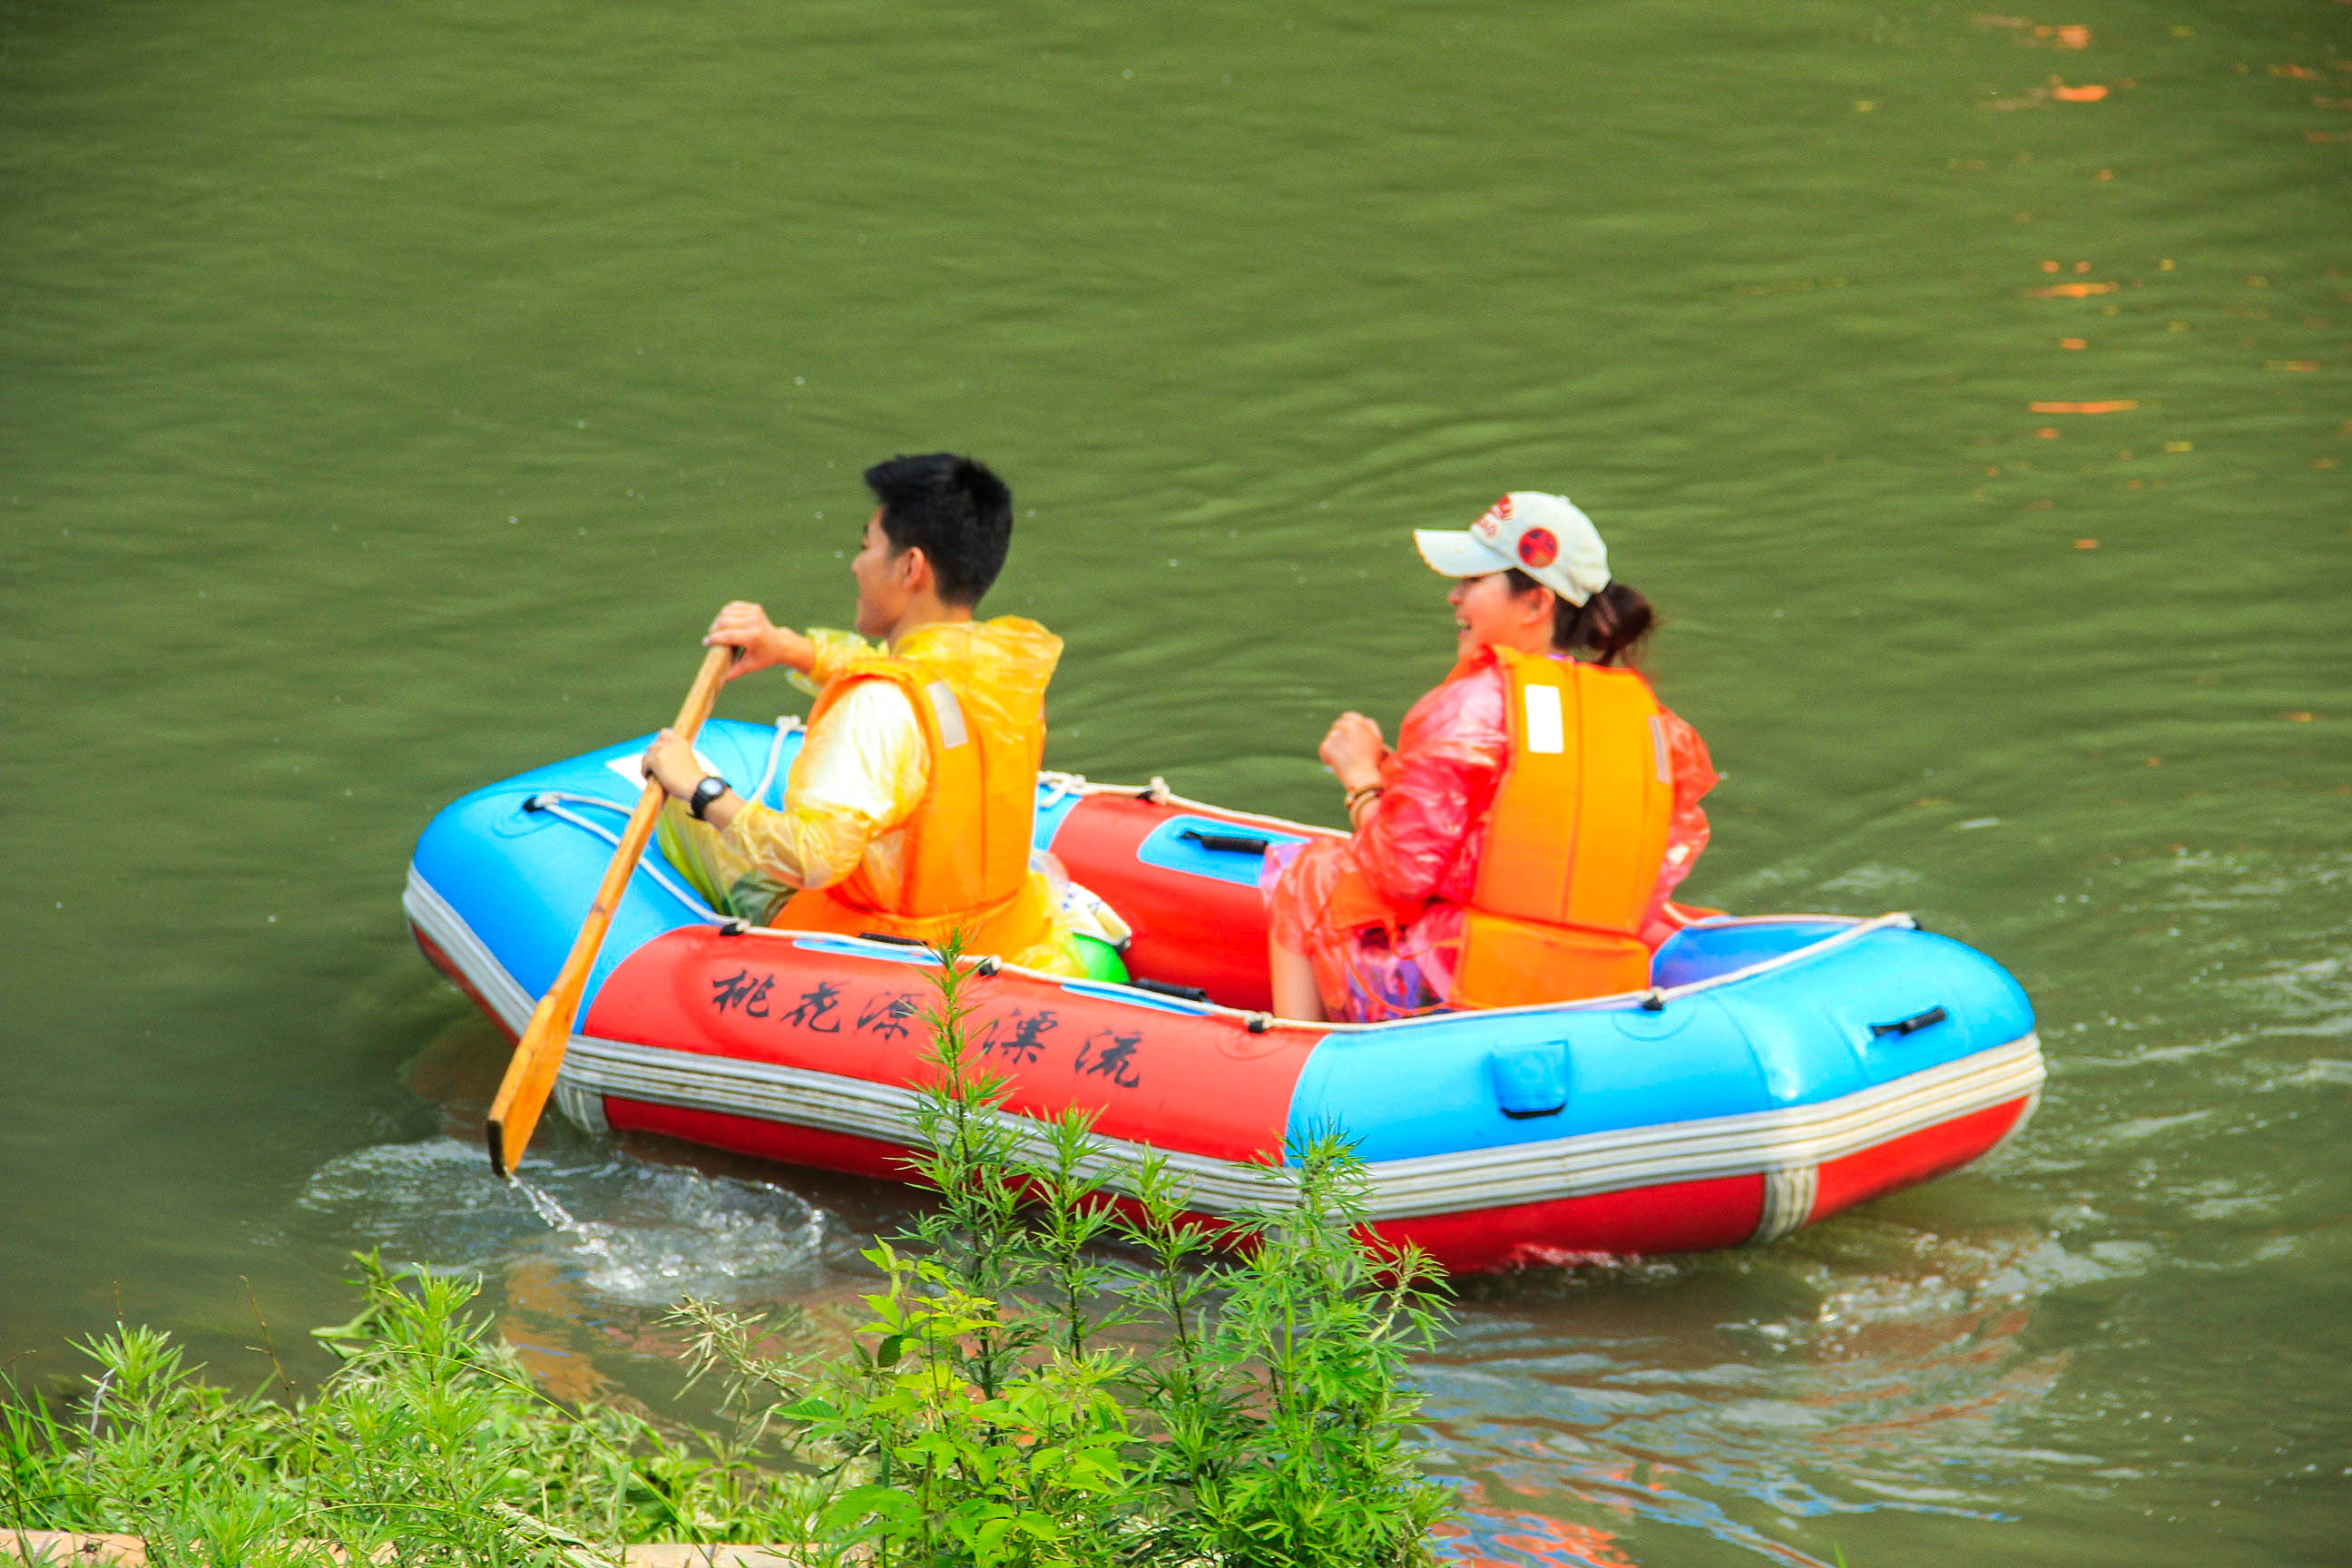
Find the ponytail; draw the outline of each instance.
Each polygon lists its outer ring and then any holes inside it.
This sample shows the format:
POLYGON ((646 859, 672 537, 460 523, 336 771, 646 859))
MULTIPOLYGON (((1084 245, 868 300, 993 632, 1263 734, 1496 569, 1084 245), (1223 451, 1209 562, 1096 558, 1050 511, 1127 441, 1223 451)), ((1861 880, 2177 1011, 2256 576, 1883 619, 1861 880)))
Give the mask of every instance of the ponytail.
MULTIPOLYGON (((1557 653, 1589 652, 1599 665, 1636 664, 1655 623, 1654 612, 1644 596, 1628 584, 1612 581, 1579 606, 1555 593, 1552 645, 1557 653)), ((1543 585, 1515 567, 1507 572, 1515 590, 1524 595, 1543 585)))

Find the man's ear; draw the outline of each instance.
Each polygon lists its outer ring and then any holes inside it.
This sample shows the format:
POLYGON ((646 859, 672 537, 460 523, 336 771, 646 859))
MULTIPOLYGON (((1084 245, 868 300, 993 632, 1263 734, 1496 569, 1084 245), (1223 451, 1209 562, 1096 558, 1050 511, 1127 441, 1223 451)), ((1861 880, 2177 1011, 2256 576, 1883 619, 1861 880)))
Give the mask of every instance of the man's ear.
POLYGON ((900 552, 894 563, 903 586, 912 595, 936 590, 936 574, 926 552, 920 545, 909 545, 900 552))

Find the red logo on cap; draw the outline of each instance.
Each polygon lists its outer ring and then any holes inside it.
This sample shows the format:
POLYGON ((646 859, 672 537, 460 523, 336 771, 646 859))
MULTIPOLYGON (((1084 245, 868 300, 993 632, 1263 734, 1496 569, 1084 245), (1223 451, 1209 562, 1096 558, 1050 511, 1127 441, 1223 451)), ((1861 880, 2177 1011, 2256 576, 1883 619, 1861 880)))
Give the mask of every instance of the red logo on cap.
POLYGON ((1522 563, 1530 568, 1539 569, 1549 566, 1558 557, 1559 550, 1557 539, 1551 531, 1539 526, 1526 530, 1517 542, 1517 552, 1522 563))

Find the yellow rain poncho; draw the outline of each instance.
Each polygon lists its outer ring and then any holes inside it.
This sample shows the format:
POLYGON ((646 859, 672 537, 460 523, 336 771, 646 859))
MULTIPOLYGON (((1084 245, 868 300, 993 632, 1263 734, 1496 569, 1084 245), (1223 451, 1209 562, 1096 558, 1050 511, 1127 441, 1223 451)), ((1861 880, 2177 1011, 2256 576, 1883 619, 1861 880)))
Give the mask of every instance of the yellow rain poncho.
POLYGON ((674 801, 659 825, 662 848, 723 910, 760 923, 792 929, 883 933, 936 942, 961 927, 971 949, 1045 970, 1076 974, 1087 969, 1071 938, 1080 933, 1116 942, 1128 933, 1106 909, 1094 917, 1030 851, 1036 776, 1045 738, 1043 698, 1062 643, 1037 623, 1010 616, 987 621, 935 623, 916 628, 887 651, 845 633, 816 631, 817 659, 803 684, 818 692, 804 743, 789 773, 782 809, 748 803, 722 832, 697 821, 674 801))

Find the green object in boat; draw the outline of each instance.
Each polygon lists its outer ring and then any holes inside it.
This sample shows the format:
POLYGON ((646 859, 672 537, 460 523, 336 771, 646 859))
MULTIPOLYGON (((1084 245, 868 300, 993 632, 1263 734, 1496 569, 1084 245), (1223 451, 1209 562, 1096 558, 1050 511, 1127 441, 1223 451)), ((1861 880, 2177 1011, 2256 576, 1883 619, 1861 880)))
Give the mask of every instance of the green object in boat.
POLYGON ((1129 983, 1130 975, 1117 948, 1099 939, 1081 934, 1073 934, 1072 941, 1085 966, 1085 977, 1091 980, 1121 984, 1129 983))

